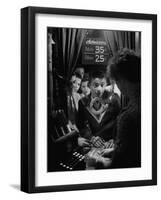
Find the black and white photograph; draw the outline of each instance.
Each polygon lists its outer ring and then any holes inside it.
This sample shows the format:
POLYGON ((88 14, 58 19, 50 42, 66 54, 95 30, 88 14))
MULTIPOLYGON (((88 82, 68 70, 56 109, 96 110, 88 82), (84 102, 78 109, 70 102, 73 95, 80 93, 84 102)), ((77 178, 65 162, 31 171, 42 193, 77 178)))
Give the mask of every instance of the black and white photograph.
POLYGON ((157 119, 156 94, 157 90, 156 53, 156 15, 131 13, 82 10, 64 9, 37 7, 26 7, 22 11, 21 29, 22 33, 21 52, 22 57, 21 68, 21 114, 22 118, 21 135, 21 190, 29 193, 36 192, 80 190, 136 186, 157 184, 157 132, 156 127, 157 119))
POLYGON ((1 132, 0 199, 13 200, 89 200, 135 200, 139 199, 152 200, 160 200, 161 188, 159 182, 161 175, 157 172, 161 167, 161 161, 158 156, 161 151, 158 134, 161 130, 161 123, 157 123, 161 117, 161 92, 159 88, 161 84, 161 70, 157 66, 161 60, 161 56, 158 56, 161 51, 160 45, 161 26, 158 26, 158 21, 161 21, 161 8, 159 0, 147 1, 111 0, 90 1, 84 0, 79 1, 73 0, 41 0, 37 1, 29 0, 1 1, 1 35, 0 39, 1 55, 1 85, 1 132))
POLYGON ((47 27, 46 33, 47 39, 47 168, 48 172, 91 170, 123 168, 137 168, 141 167, 141 72, 141 32, 137 31, 115 30, 89 29, 51 27, 47 27))

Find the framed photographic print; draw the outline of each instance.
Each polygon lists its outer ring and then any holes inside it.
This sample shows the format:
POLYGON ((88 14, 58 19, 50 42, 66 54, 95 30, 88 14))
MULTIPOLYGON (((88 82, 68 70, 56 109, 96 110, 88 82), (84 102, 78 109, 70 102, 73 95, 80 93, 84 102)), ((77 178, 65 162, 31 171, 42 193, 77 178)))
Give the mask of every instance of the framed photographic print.
POLYGON ((157 180, 157 16, 153 14, 144 14, 98 11, 34 7, 21 8, 21 190, 29 193, 42 192, 76 190, 107 188, 136 186, 157 185, 157 180))

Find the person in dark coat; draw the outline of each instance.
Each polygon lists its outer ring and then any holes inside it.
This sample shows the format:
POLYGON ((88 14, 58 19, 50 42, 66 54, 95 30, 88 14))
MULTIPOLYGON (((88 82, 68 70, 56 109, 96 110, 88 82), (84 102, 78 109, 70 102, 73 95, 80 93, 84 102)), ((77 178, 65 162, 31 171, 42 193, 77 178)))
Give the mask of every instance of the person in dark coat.
POLYGON ((117 53, 117 55, 112 58, 108 66, 108 71, 111 77, 116 83, 122 94, 129 98, 129 102, 127 106, 123 108, 117 118, 117 124, 115 144, 112 149, 106 149, 102 151, 102 156, 110 158, 107 167, 114 168, 120 168, 141 167, 141 100, 140 96, 141 68, 141 58, 132 50, 127 49, 123 49, 117 53))

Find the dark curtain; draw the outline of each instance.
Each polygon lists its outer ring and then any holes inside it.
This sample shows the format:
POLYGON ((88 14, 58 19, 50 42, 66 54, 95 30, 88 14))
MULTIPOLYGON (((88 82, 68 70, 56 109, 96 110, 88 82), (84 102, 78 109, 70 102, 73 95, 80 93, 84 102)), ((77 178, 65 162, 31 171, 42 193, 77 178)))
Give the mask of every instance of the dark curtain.
MULTIPOLYGON (((136 32, 120 31, 103 31, 104 37, 107 43, 108 47, 109 50, 111 55, 113 55, 119 50, 123 48, 127 48, 132 49, 136 51, 136 53, 140 54, 141 53, 140 48, 141 50, 141 34, 140 32, 136 32)), ((121 95, 121 103, 122 107, 126 106, 128 103, 128 98, 125 96, 121 95)))
POLYGON ((47 86, 48 90, 48 111, 52 112, 51 111, 53 108, 53 76, 52 61, 53 63, 52 58, 52 47, 55 43, 52 38, 52 34, 50 33, 48 33, 47 38, 47 44, 48 44, 47 48, 48 64, 48 88, 47 86))
POLYGON ((59 47, 60 52, 62 61, 62 76, 65 80, 69 81, 73 72, 74 72, 76 65, 80 52, 83 41, 86 31, 87 30, 81 29, 63 28, 59 29, 58 30, 58 38, 60 42, 59 47))
POLYGON ((105 39, 107 43, 109 49, 112 55, 113 55, 119 50, 123 48, 127 48, 135 50, 138 53, 140 53, 140 33, 138 32, 119 31, 118 31, 103 31, 105 39))
POLYGON ((71 76, 75 69, 79 56, 82 44, 86 32, 87 31, 83 29, 61 28, 53 28, 55 29, 50 29, 50 33, 48 33, 48 87, 48 92, 49 104, 52 111, 56 109, 64 109, 65 113, 66 111, 66 102, 66 95, 67 89, 66 87, 70 80, 71 76), (54 52, 57 52, 58 56, 54 55, 54 52), (53 50, 53 45, 55 49, 53 50))

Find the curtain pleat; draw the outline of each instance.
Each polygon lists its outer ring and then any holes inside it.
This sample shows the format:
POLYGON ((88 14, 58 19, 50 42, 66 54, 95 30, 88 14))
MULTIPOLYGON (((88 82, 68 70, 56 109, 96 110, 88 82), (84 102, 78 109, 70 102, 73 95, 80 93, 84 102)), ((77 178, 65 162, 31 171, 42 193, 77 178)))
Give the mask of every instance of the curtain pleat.
POLYGON ((62 57, 63 63, 63 70, 65 74, 65 62, 66 58, 65 60, 66 45, 66 30, 67 29, 63 28, 61 33, 60 33, 62 37, 61 39, 62 43, 62 47, 63 59, 62 57))
POLYGON ((62 52, 63 56, 62 61, 63 59, 64 75, 65 76, 67 76, 70 70, 70 68, 72 65, 72 64, 74 57, 75 45, 76 29, 71 29, 63 28, 62 31, 61 33, 60 31, 62 43, 62 47, 60 45, 60 49, 62 48, 62 52))
POLYGON ((48 54, 48 78, 49 76, 48 83, 48 98, 49 96, 48 101, 48 109, 51 111, 53 107, 53 82, 52 67, 52 42, 53 44, 52 38, 52 34, 50 33, 48 33, 48 50, 47 48, 48 54))
POLYGON ((69 81, 73 72, 74 72, 79 55, 83 41, 86 31, 87 30, 79 29, 63 28, 62 35, 62 42, 63 60, 63 64, 64 72, 63 76, 65 80, 69 81))
MULTIPOLYGON (((71 40, 70 47, 70 54, 69 58, 68 62, 69 60, 68 64, 68 68, 71 69, 72 69, 73 66, 72 65, 74 61, 74 54, 76 47, 75 49, 76 44, 75 46, 76 40, 76 29, 73 29, 72 32, 71 40)), ((68 77, 70 77, 71 70, 68 70, 67 78, 68 77)))
POLYGON ((76 39, 76 43, 75 41, 77 51, 76 54, 75 59, 72 60, 74 61, 71 71, 70 76, 71 76, 75 69, 76 65, 80 52, 82 45, 86 32, 86 30, 80 29, 79 29, 77 31, 76 39))

